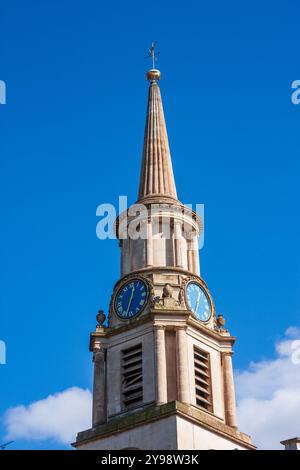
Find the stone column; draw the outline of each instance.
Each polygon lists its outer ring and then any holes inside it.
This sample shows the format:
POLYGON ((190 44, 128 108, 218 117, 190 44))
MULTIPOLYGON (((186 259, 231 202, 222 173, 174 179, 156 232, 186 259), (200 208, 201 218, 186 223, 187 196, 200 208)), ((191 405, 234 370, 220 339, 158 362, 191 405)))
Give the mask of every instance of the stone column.
POLYGON ((120 252, 121 250, 120 259, 120 267, 121 277, 125 274, 124 271, 124 257, 123 244, 123 240, 120 239, 119 242, 120 252))
POLYGON ((157 399, 157 403, 161 404, 162 403, 167 403, 167 381, 166 362, 165 339, 165 334, 164 327, 159 325, 155 327, 155 350, 156 372, 156 383, 157 399))
POLYGON ((193 253, 192 249, 191 242, 190 240, 187 240, 187 254, 188 266, 188 270, 193 273, 194 272, 193 257, 193 253))
POLYGON ((177 378, 178 396, 178 400, 184 403, 190 403, 189 383, 188 362, 187 342, 186 331, 185 327, 180 327, 176 330, 177 348, 177 378))
POLYGON ((92 419, 94 427, 102 423, 105 423, 107 419, 106 387, 106 350, 101 347, 96 347, 94 350, 93 360, 94 364, 94 373, 93 396, 93 415, 92 419))
POLYGON ((182 254, 182 244, 181 240, 182 236, 181 227, 181 223, 175 220, 174 224, 174 228, 175 248, 175 260, 176 266, 181 267, 183 267, 182 254))
POLYGON ((192 250, 193 266, 193 270, 194 274, 199 275, 200 275, 200 269, 199 256, 198 243, 198 239, 195 235, 192 240, 192 250))
POLYGON ((152 224, 152 219, 148 219, 147 224, 147 230, 146 249, 146 266, 152 266, 153 264, 153 243, 152 224))
POLYGON ((225 416, 225 420, 228 425, 237 429, 236 408, 235 395, 233 374, 232 361, 232 352, 223 352, 222 355, 224 387, 224 394, 225 416))

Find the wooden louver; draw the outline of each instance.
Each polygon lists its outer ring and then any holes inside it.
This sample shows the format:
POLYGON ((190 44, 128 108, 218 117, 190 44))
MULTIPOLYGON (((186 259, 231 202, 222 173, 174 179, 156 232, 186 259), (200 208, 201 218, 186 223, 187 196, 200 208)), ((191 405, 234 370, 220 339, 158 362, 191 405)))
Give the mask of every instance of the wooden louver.
POLYGON ((142 344, 139 344, 132 347, 122 351, 122 391, 123 405, 125 408, 137 406, 143 402, 143 374, 142 351, 142 344))
POLYGON ((211 384, 210 361, 209 354, 197 348, 194 348, 194 364, 195 382, 195 386, 196 404, 200 407, 205 409, 211 412, 213 411, 212 399, 211 384))

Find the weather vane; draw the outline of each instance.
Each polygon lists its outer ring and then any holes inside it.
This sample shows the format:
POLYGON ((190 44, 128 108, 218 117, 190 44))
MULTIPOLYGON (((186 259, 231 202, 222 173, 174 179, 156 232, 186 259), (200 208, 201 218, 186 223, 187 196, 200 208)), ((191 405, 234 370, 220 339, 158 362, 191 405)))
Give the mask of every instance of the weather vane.
POLYGON ((155 49, 157 45, 157 42, 155 41, 153 41, 151 45, 151 48, 149 49, 147 57, 151 57, 152 59, 152 68, 155 69, 155 63, 157 59, 157 57, 160 53, 161 52, 156 52, 155 54, 155 49))

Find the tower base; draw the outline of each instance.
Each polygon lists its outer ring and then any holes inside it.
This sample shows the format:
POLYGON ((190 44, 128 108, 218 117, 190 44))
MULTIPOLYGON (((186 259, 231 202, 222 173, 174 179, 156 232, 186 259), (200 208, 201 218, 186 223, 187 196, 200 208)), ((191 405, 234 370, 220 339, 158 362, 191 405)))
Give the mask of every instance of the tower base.
POLYGON ((115 418, 106 423, 79 433, 76 442, 72 445, 79 450, 122 450, 129 449, 154 450, 253 450, 257 448, 252 444, 249 436, 225 424, 217 418, 192 406, 176 401, 161 405, 152 404, 140 411, 136 411, 115 418))

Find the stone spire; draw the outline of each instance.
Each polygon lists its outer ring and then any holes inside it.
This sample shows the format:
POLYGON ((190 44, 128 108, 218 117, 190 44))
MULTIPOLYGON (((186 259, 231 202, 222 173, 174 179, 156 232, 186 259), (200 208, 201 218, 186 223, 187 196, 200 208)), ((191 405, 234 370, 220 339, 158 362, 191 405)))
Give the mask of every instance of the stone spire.
POLYGON ((177 201, 177 196, 173 171, 166 127, 160 91, 158 84, 160 77, 160 72, 154 68, 147 72, 147 79, 150 83, 149 89, 147 113, 145 129, 140 182, 138 200, 141 201, 154 198, 156 200, 170 198, 177 201))

